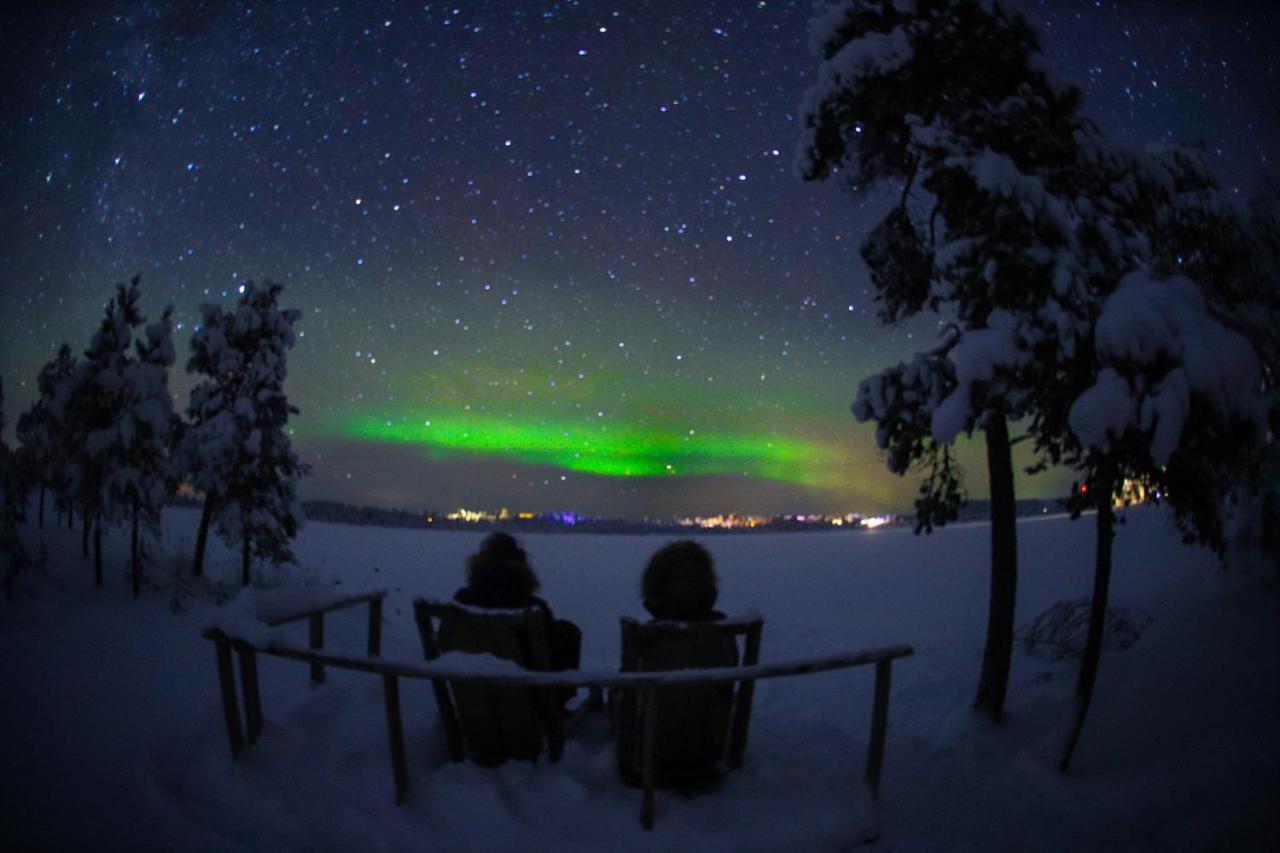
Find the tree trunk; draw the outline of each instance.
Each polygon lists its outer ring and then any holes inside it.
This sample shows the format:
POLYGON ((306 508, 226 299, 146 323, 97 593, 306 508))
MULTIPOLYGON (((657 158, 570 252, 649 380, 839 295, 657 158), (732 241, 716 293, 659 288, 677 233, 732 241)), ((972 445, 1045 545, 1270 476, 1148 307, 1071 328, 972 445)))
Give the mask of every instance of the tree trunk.
MULTIPOLYGON (((83 523, 82 532, 82 556, 87 558, 89 555, 89 522, 90 516, 87 507, 82 509, 82 519, 83 523)), ((73 509, 68 511, 73 513, 73 509)))
POLYGON ((133 595, 135 600, 140 597, 141 566, 139 560, 139 545, 138 541, 139 527, 139 511, 138 500, 135 496, 133 503, 131 542, 131 575, 133 595))
POLYGON ((202 577, 204 557, 207 543, 207 537, 213 510, 213 494, 207 494, 204 504, 197 535, 197 540, 192 571, 194 577, 202 577))
POLYGON ((99 587, 103 586, 102 550, 101 543, 102 538, 101 517, 99 516, 95 518, 93 529, 94 558, 95 576, 95 585, 99 587))
POLYGON ((991 578, 986 643, 975 706, 991 714, 996 722, 1001 721, 1010 671, 1013 643, 1017 579, 1016 512, 1012 458, 1007 423, 1003 414, 998 413, 990 418, 985 429, 989 475, 991 532, 991 578))
POLYGON ((1091 490, 1097 503, 1096 524, 1097 531, 1094 581, 1087 638, 1076 688, 1076 705, 1074 718, 1060 765, 1061 773, 1067 771, 1085 721, 1095 684, 1102 649, 1108 601, 1114 533, 1114 516, 1112 501, 1115 477, 1114 467, 1106 463, 1099 471, 1091 490))
POLYGON ((247 533, 242 533, 243 537, 242 552, 242 586, 247 588, 250 584, 250 541, 247 533))
POLYGON ((46 489, 44 481, 42 480, 39 487, 38 512, 38 528, 43 529, 45 510, 45 491, 46 489))

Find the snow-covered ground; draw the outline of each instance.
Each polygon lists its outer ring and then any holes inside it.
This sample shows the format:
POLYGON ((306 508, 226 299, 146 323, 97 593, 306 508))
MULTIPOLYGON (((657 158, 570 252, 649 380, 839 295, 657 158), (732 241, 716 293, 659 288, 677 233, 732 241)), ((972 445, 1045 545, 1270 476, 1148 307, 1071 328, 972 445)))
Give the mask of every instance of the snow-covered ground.
MULTIPOLYGON (((1016 653, 1005 725, 993 726, 971 710, 986 615, 988 527, 964 524, 921 538, 904 531, 708 537, 721 579, 721 608, 731 613, 753 608, 766 614, 762 659, 775 661, 904 641, 917 652, 895 666, 881 804, 874 814, 862 782, 873 677, 868 668, 762 682, 757 688, 746 765, 716 791, 695 797, 659 791, 656 829, 645 833, 638 824, 639 794, 617 779, 606 721, 594 718, 569 741, 561 763, 509 764, 496 770, 446 762, 429 686, 412 681, 401 686, 412 787, 406 804, 393 806, 380 683, 367 673, 335 672, 313 691, 304 664, 267 658, 260 661, 266 727, 260 742, 232 763, 222 723, 212 647, 199 633, 217 614, 214 596, 204 588, 172 613, 171 571, 193 542, 197 512, 171 509, 165 516, 165 548, 149 590, 135 603, 125 581, 127 541, 120 533, 108 537, 107 588, 95 589, 75 533, 25 528, 29 545, 47 542, 48 575, 31 575, 0 612, 0 840, 6 849, 351 850, 834 850, 877 821, 883 830, 879 850, 1275 850, 1280 840, 1280 600, 1237 572, 1224 575, 1210 553, 1182 546, 1161 511, 1133 511, 1117 537, 1112 604, 1145 608, 1155 621, 1129 651, 1104 655, 1094 705, 1069 776, 1055 770, 1077 668, 1016 653)), ((279 573, 286 585, 389 590, 383 655, 420 660, 409 604, 413 596, 449 597, 481 535, 311 524, 296 542, 301 568, 279 573)), ((584 630, 583 667, 617 667, 620 615, 642 616, 636 587, 645 558, 670 537, 544 536, 524 539, 549 603, 584 630)), ((1093 543, 1092 521, 1051 518, 1020 522, 1019 624, 1027 623, 1056 601, 1089 594, 1093 543)), ((362 651, 364 609, 329 617, 326 647, 362 651)), ((236 556, 213 544, 210 574, 234 591, 236 556)))

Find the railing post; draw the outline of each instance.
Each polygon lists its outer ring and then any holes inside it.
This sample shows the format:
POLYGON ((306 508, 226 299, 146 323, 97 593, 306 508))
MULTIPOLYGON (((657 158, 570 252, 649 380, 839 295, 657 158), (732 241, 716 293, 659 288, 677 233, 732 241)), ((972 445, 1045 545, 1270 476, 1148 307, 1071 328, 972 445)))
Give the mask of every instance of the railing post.
POLYGON ((402 803, 408 788, 408 778, 397 676, 384 673, 382 677, 383 681, 389 743, 395 788, 395 804, 402 803))
POLYGON ((367 654, 371 656, 380 656, 382 620, 382 601, 380 597, 369 600, 368 627, 367 654))
POLYGON ((865 777, 871 789, 873 803, 878 799, 881 771, 883 760, 887 722, 892 660, 887 658, 876 661, 874 697, 870 740, 868 750, 865 777))
POLYGON ((656 728, 658 687, 652 686, 644 689, 642 693, 642 745, 641 743, 643 797, 640 817, 643 829, 649 830, 653 829, 655 818, 654 792, 656 771, 656 728))
POLYGON ((233 759, 237 758, 245 746, 236 698, 236 692, 230 643, 223 637, 215 640, 220 690, 231 751, 233 759))
POLYGON ((263 719, 256 662, 256 651, 249 646, 239 646, 237 650, 240 663, 240 671, 248 742, 251 746, 256 742, 263 727, 263 719))
MULTIPOLYGON (((309 645, 310 649, 318 651, 323 649, 324 641, 324 613, 313 613, 309 618, 309 645)), ((310 676, 313 686, 323 682, 325 675, 324 664, 314 661, 310 666, 310 676)))
MULTIPOLYGON (((731 727, 727 763, 731 769, 740 768, 743 762, 748 731, 755 683, 752 679, 738 683, 731 727)), ((744 647, 743 666, 750 666, 758 663, 762 624, 757 623, 752 625, 746 636, 744 647)))

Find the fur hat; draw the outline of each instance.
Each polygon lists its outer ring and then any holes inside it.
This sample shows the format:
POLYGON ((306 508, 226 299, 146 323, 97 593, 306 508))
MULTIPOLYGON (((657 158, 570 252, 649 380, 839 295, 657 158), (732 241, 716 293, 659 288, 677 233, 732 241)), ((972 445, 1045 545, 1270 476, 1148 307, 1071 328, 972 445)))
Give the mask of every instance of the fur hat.
POLYGON ((469 587, 481 606, 496 607, 523 607, 540 586, 537 576, 528 562, 526 553, 513 536, 503 532, 495 532, 488 536, 482 543, 479 551, 469 557, 467 564, 467 579, 469 587))
POLYGON ((711 615, 718 595, 717 580, 711 555, 703 546, 693 540, 680 540, 668 544, 653 554, 648 562, 642 578, 641 589, 644 606, 657 619, 688 621, 704 620, 711 615))

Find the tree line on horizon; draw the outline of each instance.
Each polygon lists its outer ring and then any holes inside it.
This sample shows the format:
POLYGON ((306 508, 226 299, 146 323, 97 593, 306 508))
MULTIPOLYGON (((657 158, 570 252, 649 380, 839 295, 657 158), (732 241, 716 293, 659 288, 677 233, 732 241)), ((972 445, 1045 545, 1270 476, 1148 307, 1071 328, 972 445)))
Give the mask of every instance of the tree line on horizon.
MULTIPOLYGON (((200 378, 191 390, 184 418, 176 413, 167 378, 175 359, 170 305, 153 324, 141 313, 139 277, 117 285, 85 352, 77 358, 65 342, 37 376, 38 397, 15 425, 19 447, 12 451, 0 441, 0 486, 3 490, 3 525, 0 540, 9 559, 5 580, 10 584, 25 558, 13 522, 26 513, 34 491, 38 526, 44 526, 46 499, 51 494, 58 521, 73 529, 80 520, 82 554, 88 558, 92 544, 95 584, 103 585, 102 534, 107 527, 124 527, 130 531, 130 574, 134 598, 140 595, 148 538, 159 538, 161 509, 183 483, 202 497, 203 505, 192 564, 193 575, 201 576, 210 527, 241 555, 241 585, 249 586, 252 557, 287 563, 293 559, 290 544, 302 522, 295 484, 308 470, 293 451, 286 426, 295 409, 284 392, 288 351, 296 341, 293 327, 302 313, 278 307, 283 284, 246 282, 230 311, 219 304, 202 304, 200 323, 192 337, 186 371, 200 378)), ((3 391, 0 387, 0 430, 3 426, 3 391)))
POLYGON ((972 0, 836 0, 820 7, 811 23, 811 47, 819 58, 818 78, 802 104, 797 170, 804 180, 837 180, 857 194, 874 185, 896 188, 897 201, 860 244, 885 325, 930 313, 944 330, 938 345, 861 381, 851 410, 858 421, 872 421, 892 473, 923 472, 916 508, 917 533, 954 521, 966 491, 951 447, 959 434, 984 434, 991 501, 991 578, 986 639, 975 705, 998 721, 1002 718, 1013 648, 1017 558, 1012 444, 1028 439, 1036 456, 1029 473, 1064 465, 1079 475, 1073 515, 1088 505, 1096 508, 1097 548, 1089 625, 1076 692, 1077 708, 1060 767, 1066 771, 1090 702, 1103 641, 1116 517, 1132 483, 1170 505, 1185 539, 1225 551, 1230 526, 1280 563, 1280 392, 1280 230, 1276 217, 1277 192, 1246 210, 1232 201, 1196 150, 1154 146, 1138 152, 1115 143, 1083 114, 1081 90, 1058 79, 1041 50, 1039 33, 1018 4, 972 0))

